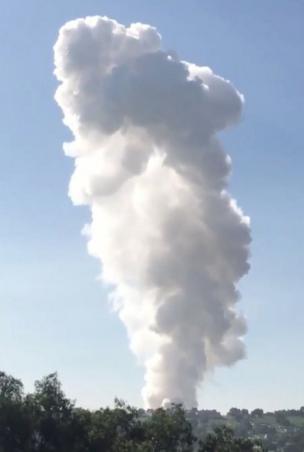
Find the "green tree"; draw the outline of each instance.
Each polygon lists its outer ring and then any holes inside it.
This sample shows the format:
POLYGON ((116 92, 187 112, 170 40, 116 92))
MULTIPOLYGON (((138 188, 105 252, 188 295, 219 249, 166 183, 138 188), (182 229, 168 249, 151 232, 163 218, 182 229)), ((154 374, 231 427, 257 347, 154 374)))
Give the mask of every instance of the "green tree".
POLYGON ((202 440, 199 450, 199 452, 246 452, 263 451, 262 446, 257 442, 250 440, 251 439, 237 438, 235 437, 232 429, 226 426, 222 426, 215 428, 214 432, 208 434, 203 442, 202 440))
POLYGON ((287 414, 282 411, 278 411, 276 412, 275 413, 275 418, 278 424, 284 427, 286 427, 290 426, 290 422, 287 416, 287 414))
POLYGON ((77 417, 74 412, 74 404, 63 394, 56 372, 35 383, 35 393, 26 397, 25 404, 27 410, 30 414, 32 422, 32 441, 34 450, 38 452, 59 452, 74 451, 79 435, 78 427, 80 427, 77 417))
POLYGON ((19 452, 25 452, 29 446, 31 433, 29 420, 26 415, 23 404, 23 386, 21 381, 0 371, 0 451, 19 452))
POLYGON ((256 417, 262 417, 264 413, 263 409, 257 408, 255 409, 251 412, 251 416, 256 417))
POLYGON ((181 405, 172 405, 171 408, 167 409, 160 408, 153 411, 151 417, 146 422, 146 432, 147 438, 152 442, 153 451, 158 452, 187 452, 193 450, 193 444, 196 442, 192 432, 192 427, 190 423, 186 418, 185 411, 181 405))
POLYGON ((90 447, 90 452, 100 452, 101 450, 112 451, 128 451, 147 450, 148 445, 145 442, 145 435, 144 424, 140 418, 139 411, 116 398, 114 409, 107 408, 98 410, 92 413, 91 422, 89 431, 90 447), (138 445, 145 446, 147 449, 138 449, 138 445))

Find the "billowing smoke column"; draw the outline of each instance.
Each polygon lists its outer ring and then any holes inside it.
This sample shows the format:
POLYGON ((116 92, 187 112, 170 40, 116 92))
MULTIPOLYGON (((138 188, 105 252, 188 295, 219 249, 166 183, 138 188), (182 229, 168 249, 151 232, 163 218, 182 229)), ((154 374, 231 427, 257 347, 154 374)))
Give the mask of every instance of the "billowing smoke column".
POLYGON ((89 252, 102 262, 102 279, 113 288, 110 299, 127 329, 131 348, 145 368, 145 383, 143 395, 146 406, 154 408, 168 402, 182 401, 187 407, 195 406, 197 387, 207 371, 218 365, 231 365, 245 355, 242 337, 246 330, 245 319, 234 310, 239 297, 235 284, 248 271, 249 221, 226 191, 227 181, 230 171, 230 160, 216 138, 216 133, 239 120, 243 98, 229 82, 216 75, 207 67, 200 67, 179 59, 176 54, 161 49, 161 38, 155 28, 137 22, 127 27, 105 17, 89 17, 68 22, 61 28, 55 48, 55 73, 60 83, 55 97, 64 114, 64 122, 71 130, 75 138, 73 142, 64 145, 65 153, 75 159, 75 170, 70 182, 69 194, 74 204, 91 206, 92 222, 85 227, 89 252))

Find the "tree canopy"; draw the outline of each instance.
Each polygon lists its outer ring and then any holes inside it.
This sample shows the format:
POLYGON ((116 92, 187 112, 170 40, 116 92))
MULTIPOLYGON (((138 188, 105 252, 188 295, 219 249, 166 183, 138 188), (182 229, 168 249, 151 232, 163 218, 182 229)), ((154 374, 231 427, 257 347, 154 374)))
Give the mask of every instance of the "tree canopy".
POLYGON ((124 402, 117 399, 113 408, 103 408, 93 411, 77 407, 74 403, 65 396, 56 372, 36 382, 34 392, 30 394, 24 394, 22 382, 0 371, 0 452, 140 452, 189 452, 196 451, 201 452, 250 451, 259 450, 252 440, 236 438, 231 430, 224 426, 217 428, 203 439, 195 437, 191 423, 187 417, 187 413, 181 405, 172 405, 168 408, 161 408, 147 412, 130 406, 124 402))

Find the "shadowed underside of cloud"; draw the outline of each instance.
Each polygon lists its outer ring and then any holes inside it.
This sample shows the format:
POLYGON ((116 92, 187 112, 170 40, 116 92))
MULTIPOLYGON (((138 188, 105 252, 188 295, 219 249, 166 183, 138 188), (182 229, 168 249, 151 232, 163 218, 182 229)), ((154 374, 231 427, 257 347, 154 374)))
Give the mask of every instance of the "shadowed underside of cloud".
POLYGON ((85 227, 89 253, 101 260, 103 280, 114 287, 111 299, 127 329, 131 348, 145 368, 145 383, 143 394, 146 406, 155 408, 168 401, 182 401, 188 408, 196 405, 196 391, 207 370, 219 365, 230 365, 245 356, 242 337, 246 331, 245 319, 234 310, 239 297, 235 284, 248 270, 249 222, 227 192, 227 180, 230 170, 230 159, 215 136, 217 132, 238 121, 244 98, 228 81, 214 74, 210 68, 197 66, 181 60, 174 54, 162 50, 160 36, 155 28, 139 23, 127 27, 105 17, 88 17, 66 23, 61 29, 55 47, 55 74, 60 83, 55 97, 64 114, 64 122, 74 134, 74 141, 64 144, 65 153, 75 159, 75 169, 70 182, 69 195, 75 204, 86 204, 91 208, 92 222, 85 227))

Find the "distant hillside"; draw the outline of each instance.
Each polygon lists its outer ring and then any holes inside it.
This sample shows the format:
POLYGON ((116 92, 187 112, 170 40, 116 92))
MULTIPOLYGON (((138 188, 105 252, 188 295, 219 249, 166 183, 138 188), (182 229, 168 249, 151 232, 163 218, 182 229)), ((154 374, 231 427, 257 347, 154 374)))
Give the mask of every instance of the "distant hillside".
POLYGON ((191 422, 195 434, 199 437, 203 437, 217 426, 225 425, 229 426, 234 430, 235 434, 244 437, 254 438, 260 439, 268 451, 304 452, 304 406, 298 410, 281 410, 273 413, 269 412, 264 413, 262 409, 256 409, 251 412, 244 409, 231 408, 228 414, 224 416, 214 410, 192 410, 188 412, 188 417, 191 422))

